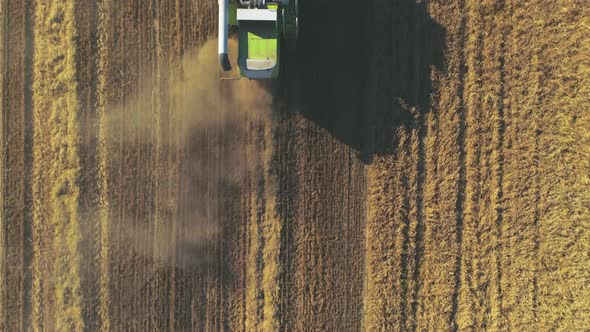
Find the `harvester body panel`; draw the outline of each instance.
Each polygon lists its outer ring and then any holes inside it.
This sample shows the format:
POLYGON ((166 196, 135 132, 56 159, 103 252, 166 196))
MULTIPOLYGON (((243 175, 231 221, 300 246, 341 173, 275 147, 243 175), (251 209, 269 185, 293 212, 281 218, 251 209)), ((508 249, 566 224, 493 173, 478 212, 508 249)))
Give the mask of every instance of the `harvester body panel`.
POLYGON ((278 37, 277 19, 276 10, 264 9, 238 9, 239 48, 238 51, 238 64, 240 71, 240 75, 252 79, 266 79, 277 78, 279 73, 279 55, 278 51, 280 42, 278 37))
POLYGON ((221 68, 225 71, 230 71, 231 67, 227 55, 227 42, 229 26, 237 26, 238 40, 238 57, 237 62, 239 69, 240 76, 252 79, 277 79, 280 71, 282 48, 287 46, 285 40, 293 44, 297 41, 298 21, 298 0, 249 0, 240 0, 238 4, 224 0, 219 0, 219 55, 221 68))

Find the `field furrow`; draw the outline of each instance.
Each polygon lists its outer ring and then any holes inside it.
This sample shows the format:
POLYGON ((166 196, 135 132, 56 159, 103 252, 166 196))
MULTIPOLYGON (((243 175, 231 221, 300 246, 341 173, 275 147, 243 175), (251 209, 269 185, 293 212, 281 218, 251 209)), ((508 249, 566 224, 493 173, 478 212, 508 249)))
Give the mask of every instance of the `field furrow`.
POLYGON ((97 29, 98 7, 95 1, 80 0, 75 3, 75 11, 76 15, 75 22, 78 35, 76 39, 76 47, 78 54, 76 61, 76 69, 78 85, 77 90, 79 101, 79 142, 80 168, 85 171, 81 174, 80 179, 79 209, 82 238, 90 240, 81 242, 79 249, 82 259, 86 264, 81 264, 81 286, 84 303, 82 308, 85 326, 93 331, 100 327, 99 315, 97 310, 100 296, 99 273, 95 273, 100 270, 100 222, 95 206, 100 200, 99 177, 97 165, 98 145, 97 135, 98 129, 96 125, 98 121, 97 112, 97 87, 95 83, 97 79, 97 63, 87 59, 94 59, 97 52, 97 29))
POLYGON ((485 26, 482 5, 479 1, 467 1, 466 4, 468 33, 466 37, 465 48, 467 73, 464 94, 466 118, 466 184, 461 249, 462 256, 461 267, 461 287, 459 296, 457 320, 459 329, 478 330, 482 322, 480 312, 485 309, 479 307, 482 303, 479 267, 481 267, 480 256, 478 252, 481 245, 481 225, 483 217, 482 187, 483 181, 481 168, 483 161, 482 150, 486 150, 485 129, 483 119, 483 70, 484 32, 485 26))

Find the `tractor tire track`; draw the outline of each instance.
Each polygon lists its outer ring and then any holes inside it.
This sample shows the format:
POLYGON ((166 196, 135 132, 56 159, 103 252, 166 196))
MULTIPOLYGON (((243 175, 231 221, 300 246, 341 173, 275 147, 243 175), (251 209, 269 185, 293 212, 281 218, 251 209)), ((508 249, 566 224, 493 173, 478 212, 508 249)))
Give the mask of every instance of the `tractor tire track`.
POLYGON ((97 164, 98 149, 97 128, 98 119, 97 112, 97 70, 95 61, 87 61, 94 58, 97 53, 98 32, 97 28, 98 12, 98 4, 93 1, 78 0, 76 4, 76 28, 78 35, 76 42, 78 53, 76 65, 80 111, 80 141, 79 145, 81 169, 85 170, 80 179, 80 216, 82 223, 82 238, 91 239, 80 245, 83 259, 88 263, 81 265, 82 285, 82 296, 85 301, 83 308, 83 318, 87 329, 95 330, 101 327, 97 310, 99 306, 100 288, 99 280, 100 274, 95 273, 100 270, 100 251, 100 223, 95 222, 98 218, 94 208, 100 200, 99 179, 97 164))
POLYGON ((501 310, 501 294, 498 290, 501 281, 500 276, 497 272, 501 271, 500 262, 493 254, 501 251, 501 239, 499 233, 502 215, 502 189, 501 184, 503 169, 502 155, 503 133, 502 101, 503 95, 501 90, 503 83, 502 64, 503 50, 502 46, 504 10, 502 0, 484 4, 482 9, 485 19, 485 30, 487 37, 483 44, 483 69, 482 80, 487 83, 483 86, 482 111, 483 119, 487 119, 482 136, 483 157, 481 165, 483 182, 480 203, 482 214, 478 232, 479 242, 477 250, 479 265, 478 269, 479 297, 478 329, 497 328, 503 324, 500 316, 501 310))
MULTIPOLYGON (((296 289, 293 283, 291 271, 294 271, 296 258, 294 254, 295 250, 294 240, 295 230, 287 222, 291 220, 296 220, 298 211, 294 199, 298 195, 297 188, 298 179, 297 174, 298 161, 295 147, 296 147, 297 130, 296 125, 296 116, 288 110, 282 109, 278 116, 279 135, 277 145, 277 150, 285 152, 278 155, 278 164, 277 168, 279 183, 279 190, 277 194, 278 204, 278 213, 284 224, 281 235, 280 259, 282 266, 280 273, 280 303, 279 307, 280 317, 280 330, 286 330, 294 327, 296 316, 291 308, 293 303, 295 303, 296 289)), ((284 105, 285 109, 290 106, 284 105)))
POLYGON ((480 234, 480 224, 482 220, 482 208, 480 199, 482 195, 482 150, 485 143, 483 136, 485 130, 482 111, 483 83, 480 79, 483 73, 483 48, 484 24, 482 12, 482 5, 475 1, 467 1, 467 23, 470 27, 466 42, 465 50, 468 70, 466 74, 465 98, 467 127, 466 136, 466 181, 465 202, 463 214, 463 231, 461 270, 461 288, 459 292, 457 320, 459 330, 467 329, 474 330, 481 328, 478 314, 480 309, 478 301, 481 299, 479 279, 479 271, 480 265, 478 251, 481 245, 480 234))
POLYGON ((439 68, 434 74, 432 84, 435 104, 432 113, 427 119, 433 121, 427 125, 430 138, 426 139, 426 157, 428 168, 425 181, 424 205, 425 225, 423 234, 424 254, 420 268, 421 288, 420 286, 417 329, 439 328, 456 329, 456 319, 458 307, 458 296, 460 285, 461 251, 466 170, 465 155, 466 127, 466 109, 463 97, 465 89, 464 45, 466 29, 465 6, 462 0, 448 4, 430 3, 429 10, 434 20, 440 24, 444 30, 434 35, 447 40, 445 58, 433 59, 433 63, 440 63, 439 68), (441 273, 450 278, 440 278, 441 273))

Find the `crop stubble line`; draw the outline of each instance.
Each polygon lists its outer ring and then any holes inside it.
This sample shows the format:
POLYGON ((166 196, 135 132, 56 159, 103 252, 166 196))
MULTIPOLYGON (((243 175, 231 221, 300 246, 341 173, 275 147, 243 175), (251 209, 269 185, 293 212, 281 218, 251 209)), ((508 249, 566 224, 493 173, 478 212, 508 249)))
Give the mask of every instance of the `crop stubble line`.
MULTIPOLYGON (((141 211, 146 209, 143 193, 144 177, 143 148, 144 134, 138 134, 133 143, 137 146, 134 160, 136 171, 137 182, 135 185, 133 196, 135 200, 134 207, 131 218, 133 227, 143 229, 141 222, 141 211)), ((133 0, 127 0, 135 10, 135 18, 137 26, 137 34, 133 36, 139 46, 132 50, 133 55, 131 62, 135 64, 134 68, 137 72, 137 82, 141 82, 145 74, 145 68, 143 68, 143 62, 146 56, 138 50, 145 46, 142 36, 145 29, 143 15, 145 11, 142 5, 148 2, 143 0, 140 4, 133 0)), ((131 295, 131 315, 133 323, 132 327, 137 330, 142 319, 139 305, 141 286, 142 265, 140 261, 138 253, 132 253, 132 286, 133 292, 131 295)), ((146 128, 142 116, 141 103, 137 102, 131 111, 135 113, 135 117, 131 120, 140 128, 146 128)), ((147 236, 145 233, 133 238, 133 247, 141 252, 143 244, 147 236)), ((141 93, 139 87, 136 87, 133 92, 134 95, 141 93)), ((132 84, 139 86, 139 83, 132 84)))
POLYGON ((292 256, 293 248, 293 231, 290 225, 290 221, 295 219, 295 214, 296 210, 293 208, 292 199, 296 194, 294 184, 297 180, 292 159, 296 154, 293 143, 295 139, 295 118, 286 104, 281 106, 279 126, 283 130, 279 132, 277 152, 279 160, 278 175, 278 180, 280 185, 278 209, 280 217, 284 224, 282 228, 281 235, 280 259, 282 267, 280 273, 280 303, 279 307, 280 319, 280 330, 285 330, 293 326, 291 308, 288 303, 293 303, 290 279, 293 266, 293 260, 292 256))
MULTIPOLYGON (((150 252, 151 246, 151 232, 153 232, 153 217, 156 213, 156 209, 154 203, 156 198, 154 183, 155 173, 157 169, 154 164, 154 146, 159 143, 158 138, 154 134, 154 125, 158 122, 153 120, 155 120, 154 111, 157 95, 155 88, 159 82, 155 82, 157 62, 153 40, 154 31, 153 26, 154 19, 153 14, 152 1, 143 1, 143 24, 142 45, 150 51, 145 52, 145 60, 144 69, 141 69, 147 77, 144 81, 148 81, 151 88, 148 105, 144 111, 147 115, 144 116, 146 134, 144 138, 144 159, 141 163, 145 168, 144 178, 146 177, 150 180, 145 180, 145 185, 143 188, 145 200, 145 208, 140 213, 141 228, 147 229, 147 231, 140 250, 143 254, 150 252)), ((139 329, 148 330, 150 318, 149 313, 149 294, 152 278, 153 280, 152 267, 152 262, 141 256, 140 262, 142 269, 142 273, 140 277, 141 283, 141 300, 139 305, 142 316, 139 329), (146 275, 150 277, 146 279, 141 277, 146 275)), ((140 107, 139 112, 143 112, 140 107)), ((140 56, 143 52, 139 52, 140 56)))
POLYGON ((170 182, 165 172, 170 166, 170 143, 167 136, 170 131, 167 127, 170 117, 169 97, 166 93, 165 87, 168 82, 168 71, 169 43, 166 22, 166 15, 169 9, 169 4, 153 0, 155 38, 156 50, 156 80, 154 88, 156 104, 155 124, 156 132, 155 136, 156 150, 154 155, 156 168, 154 179, 155 191, 155 200, 153 230, 153 248, 151 258, 153 262, 153 271, 155 275, 152 288, 153 296, 150 303, 153 329, 162 329, 164 325, 162 315, 158 315, 162 310, 157 299, 164 295, 166 281, 157 251, 161 244, 160 233, 166 229, 165 221, 167 216, 165 205, 169 198, 166 187, 170 182))
POLYGON ((262 165, 259 165, 261 150, 263 136, 261 131, 263 125, 257 121, 250 124, 247 152, 250 162, 256 163, 256 165, 251 165, 251 172, 249 172, 250 184, 250 212, 248 235, 249 240, 248 249, 248 265, 246 277, 247 286, 246 289, 246 316, 245 325, 247 330, 258 329, 262 315, 262 305, 260 302, 260 294, 262 291, 259 277, 263 262, 261 258, 262 235, 260 228, 262 210, 264 207, 262 194, 264 189, 264 178, 262 165))
POLYGON ((455 208, 456 234, 457 255, 454 274, 455 278, 454 292, 452 299, 452 309, 449 319, 450 325, 455 332, 459 329, 459 325, 457 321, 457 317, 459 309, 459 291, 461 287, 461 263, 463 254, 462 250, 463 236, 463 216, 466 186, 466 159, 467 109, 465 98, 467 68, 465 62, 467 56, 465 52, 465 46, 467 35, 468 24, 467 17, 467 7, 466 0, 461 0, 459 9, 461 16, 458 34, 459 38, 458 79, 458 86, 457 91, 458 95, 459 129, 456 143, 459 149, 459 169, 457 181, 458 189, 455 208))
MULTIPOLYGON (((248 253, 250 237, 249 227, 250 217, 250 211, 252 211, 252 200, 250 199, 250 195, 242 195, 242 204, 243 210, 248 213, 243 213, 241 230, 242 236, 242 243, 240 244, 241 262, 240 270, 242 279, 241 282, 241 297, 240 314, 239 318, 240 322, 239 326, 242 330, 246 330, 247 323, 248 301, 248 291, 247 293, 248 285, 248 253)), ((244 154, 244 174, 249 174, 249 159, 248 146, 250 145, 248 132, 247 129, 243 135, 243 141, 246 142, 246 151, 244 154)), ((243 186, 243 193, 251 193, 252 189, 251 180, 245 179, 243 186)), ((245 123, 249 123, 247 116, 245 123)))
MULTIPOLYGON (((160 8, 160 1, 152 0, 152 7, 154 22, 154 50, 155 54, 154 69, 154 85, 152 99, 153 100, 152 119, 154 123, 154 141, 153 164, 156 170, 152 176, 152 191, 154 195, 154 206, 153 221, 150 228, 153 233, 152 242, 152 249, 147 253, 152 253, 152 257, 155 257, 156 239, 161 222, 160 218, 161 212, 160 208, 161 202, 161 187, 162 151, 161 146, 163 141, 161 128, 162 124, 162 102, 160 94, 161 91, 162 49, 160 38, 160 26, 159 22, 160 8)), ((150 319, 148 325, 149 329, 156 329, 156 324, 155 317, 158 311, 156 310, 157 296, 157 290, 161 282, 159 279, 159 273, 157 269, 157 263, 151 258, 151 269, 150 273, 154 275, 150 284, 150 301, 148 302, 150 319)))
MULTIPOLYGON (((170 163, 172 167, 169 170, 169 183, 174 184, 169 187, 167 196, 171 202, 171 213, 170 218, 167 222, 172 224, 167 226, 171 228, 171 241, 174 248, 176 247, 177 226, 179 215, 179 205, 180 191, 178 187, 180 180, 180 172, 182 165, 183 149, 178 148, 171 155, 170 163)), ((175 322, 175 297, 177 292, 176 285, 176 278, 177 254, 175 248, 172 253, 170 265, 168 268, 169 273, 168 288, 168 305, 166 309, 168 310, 168 329, 173 331, 175 322)), ((172 21, 174 31, 176 31, 173 48, 173 54, 170 61, 178 63, 179 58, 179 50, 180 46, 177 39, 180 22, 177 16, 179 11, 178 4, 178 0, 176 0, 174 11, 175 20, 172 21)), ((172 134, 174 128, 180 128, 182 120, 175 117, 175 114, 172 110, 170 118, 170 124, 171 126, 169 139, 171 146, 181 147, 182 143, 179 138, 172 134)), ((172 78, 176 77, 181 70, 176 64, 172 64, 169 68, 172 78)), ((176 109, 178 100, 172 97, 169 101, 170 110, 176 109)), ((209 210, 209 203, 207 207, 209 210)))
POLYGON ((101 0, 98 5, 98 25, 97 32, 98 38, 97 55, 97 102, 96 109, 98 122, 97 145, 97 156, 98 172, 97 176, 98 186, 98 221, 100 229, 100 249, 98 259, 100 263, 99 292, 99 304, 98 313, 100 321, 100 327, 102 331, 111 331, 111 326, 110 309, 111 311, 110 278, 111 274, 110 263, 110 211, 109 188, 108 159, 109 151, 107 143, 107 134, 108 130, 106 116, 107 108, 111 98, 109 91, 111 84, 110 75, 111 69, 109 64, 112 33, 110 29, 112 16, 112 0, 101 0))
POLYGON ((142 330, 151 330, 155 329, 153 322, 155 313, 153 310, 153 306, 155 295, 153 291, 156 277, 155 264, 154 260, 148 258, 154 249, 155 226, 158 221, 160 211, 159 206, 159 168, 160 146, 161 142, 160 133, 160 100, 159 96, 160 88, 160 80, 158 50, 159 49, 158 28, 155 23, 157 15, 156 4, 156 0, 149 1, 148 16, 151 20, 151 26, 145 30, 148 36, 151 62, 150 71, 150 86, 152 86, 150 97, 150 108, 148 117, 151 124, 149 130, 151 143, 148 149, 150 157, 147 162, 150 171, 149 178, 149 191, 152 197, 150 208, 152 212, 151 215, 145 217, 148 231, 145 246, 142 250, 146 255, 148 261, 145 263, 145 273, 150 277, 145 283, 145 295, 147 297, 143 302, 141 311, 147 315, 143 321, 142 330))
POLYGON ((6 232, 6 214, 5 199, 6 195, 5 191, 6 185, 6 169, 9 167, 6 165, 7 155, 6 141, 5 137, 7 121, 7 115, 4 92, 5 76, 7 74, 6 47, 6 20, 5 11, 6 1, 0 2, 0 115, 1 119, 0 128, 0 329, 7 329, 6 308, 6 262, 7 244, 5 240, 6 232))
POLYGON ((263 256, 264 266, 262 272, 262 283, 264 295, 264 308, 263 306, 264 320, 262 326, 263 330, 279 330, 279 310, 280 296, 279 283, 280 279, 281 263, 279 254, 282 229, 282 221, 277 209, 278 180, 276 175, 278 174, 276 156, 277 140, 276 136, 280 134, 274 129, 274 117, 269 117, 266 121, 263 132, 265 145, 265 149, 262 154, 264 174, 264 183, 265 209, 263 235, 264 239, 263 256))
MULTIPOLYGON (((109 244, 103 247, 103 251, 107 252, 108 277, 109 283, 102 292, 109 297, 104 299, 112 306, 104 308, 110 330, 121 329, 119 316, 121 316, 119 303, 121 296, 119 288, 115 288, 116 282, 120 280, 121 266, 113 256, 122 257, 123 253, 118 238, 122 231, 122 224, 118 219, 121 214, 119 188, 121 181, 120 169, 115 167, 121 160, 121 145, 115 132, 122 126, 121 122, 110 122, 109 117, 112 112, 111 105, 117 102, 121 102, 121 57, 122 39, 118 32, 120 9, 119 2, 111 0, 103 0, 104 12, 103 30, 105 42, 103 49, 105 68, 105 88, 105 113, 100 125, 103 129, 105 140, 105 171, 105 186, 104 190, 108 190, 105 198, 108 203, 107 218, 104 224, 108 232, 106 238, 109 244)), ((103 331, 105 325, 103 321, 103 331)))

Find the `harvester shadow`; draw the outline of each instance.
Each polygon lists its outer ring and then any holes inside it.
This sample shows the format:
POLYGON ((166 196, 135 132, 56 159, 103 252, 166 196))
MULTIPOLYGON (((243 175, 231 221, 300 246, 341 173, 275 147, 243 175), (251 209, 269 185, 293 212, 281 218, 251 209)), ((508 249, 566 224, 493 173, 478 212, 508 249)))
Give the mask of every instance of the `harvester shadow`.
POLYGON ((431 70, 444 71, 445 29, 430 17, 425 3, 418 4, 413 0, 367 2, 366 11, 360 9, 356 2, 345 2, 335 6, 323 1, 306 1, 302 3, 301 30, 296 59, 290 59, 291 70, 284 75, 281 84, 282 96, 291 110, 299 113, 330 133, 334 137, 356 151, 365 163, 370 163, 374 157, 396 153, 395 131, 402 126, 413 128, 423 126, 424 116, 430 109, 432 91, 431 70))
MULTIPOLYGON (((362 3, 349 1, 338 2, 305 0, 301 3, 300 36, 296 57, 287 59, 287 69, 281 77, 279 92, 280 112, 303 117, 357 154, 360 161, 368 165, 383 157, 402 155, 415 157, 417 170, 415 202, 417 219, 415 233, 410 235, 410 219, 404 220, 402 259, 408 263, 403 265, 400 275, 401 292, 404 298, 402 307, 411 307, 410 311, 404 311, 400 320, 400 330, 414 330, 417 318, 420 288, 420 268, 424 254, 425 213, 422 196, 424 191, 426 159, 427 114, 436 110, 431 105, 436 103, 432 75, 446 75, 446 30, 429 15, 426 0, 370 1, 362 3), (400 142, 400 131, 415 139, 416 145, 408 140, 400 142), (410 243, 416 251, 413 255, 408 250, 410 243)), ((285 188, 295 188, 297 172, 289 169, 281 171, 287 173, 285 188)), ((286 230, 283 235, 287 243, 292 241, 290 231, 286 230)), ((330 163, 350 163, 350 160, 335 160, 331 158, 330 163)), ((346 221, 334 219, 334 228, 339 229, 337 223, 346 221)), ((290 278, 286 276, 283 282, 288 283, 290 278)), ((288 206, 288 201, 280 205, 288 206)))

